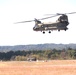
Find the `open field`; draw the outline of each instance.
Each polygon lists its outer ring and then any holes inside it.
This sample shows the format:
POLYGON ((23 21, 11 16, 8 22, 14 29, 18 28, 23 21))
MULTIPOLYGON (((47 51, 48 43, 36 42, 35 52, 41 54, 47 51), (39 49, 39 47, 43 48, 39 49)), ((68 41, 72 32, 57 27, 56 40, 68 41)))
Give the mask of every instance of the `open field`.
POLYGON ((45 62, 41 61, 37 62, 33 62, 19 61, 14 61, 0 62, 0 75, 76 75, 76 60, 52 60, 50 61, 45 62))

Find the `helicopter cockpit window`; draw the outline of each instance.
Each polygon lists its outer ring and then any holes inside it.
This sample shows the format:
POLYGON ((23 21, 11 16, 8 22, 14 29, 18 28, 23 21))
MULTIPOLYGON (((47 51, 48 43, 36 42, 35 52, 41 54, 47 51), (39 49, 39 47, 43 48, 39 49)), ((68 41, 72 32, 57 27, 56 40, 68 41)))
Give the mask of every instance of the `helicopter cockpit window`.
POLYGON ((34 28, 35 29, 39 28, 39 26, 37 25, 35 25, 34 28))

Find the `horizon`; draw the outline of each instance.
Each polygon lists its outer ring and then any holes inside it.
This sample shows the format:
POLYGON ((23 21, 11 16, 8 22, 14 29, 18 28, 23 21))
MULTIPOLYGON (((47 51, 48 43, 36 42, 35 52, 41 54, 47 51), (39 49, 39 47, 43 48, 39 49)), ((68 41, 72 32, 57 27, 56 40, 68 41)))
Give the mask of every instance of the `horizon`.
POLYGON ((1 46, 23 46, 34 45, 41 45, 50 44, 54 44, 61 45, 59 44, 64 45, 75 44, 76 44, 76 43, 66 43, 68 44, 60 43, 44 43, 42 44, 24 44, 20 45, 22 44, 18 45, 0 45, 1 46))

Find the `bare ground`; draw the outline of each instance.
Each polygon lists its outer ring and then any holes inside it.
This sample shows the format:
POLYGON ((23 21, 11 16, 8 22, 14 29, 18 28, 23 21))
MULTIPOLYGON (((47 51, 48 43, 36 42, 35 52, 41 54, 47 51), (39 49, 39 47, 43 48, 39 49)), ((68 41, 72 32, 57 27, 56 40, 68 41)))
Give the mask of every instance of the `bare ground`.
POLYGON ((45 62, 41 61, 37 62, 33 62, 19 61, 12 61, 4 62, 0 62, 0 75, 76 75, 76 60, 53 60, 45 62))

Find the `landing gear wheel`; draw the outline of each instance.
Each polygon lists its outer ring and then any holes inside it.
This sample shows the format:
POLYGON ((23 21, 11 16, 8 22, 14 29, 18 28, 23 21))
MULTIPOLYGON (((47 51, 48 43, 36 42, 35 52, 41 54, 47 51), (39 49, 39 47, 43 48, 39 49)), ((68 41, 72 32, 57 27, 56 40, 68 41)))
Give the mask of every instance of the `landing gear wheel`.
POLYGON ((66 29, 65 30, 66 32, 66 29))
POLYGON ((67 29, 68 28, 64 29, 66 32, 67 29))
POLYGON ((60 31, 60 29, 57 30, 60 31))
POLYGON ((45 32, 43 30, 43 34, 45 34, 45 32))
POLYGON ((51 31, 48 32, 51 33, 51 31))

